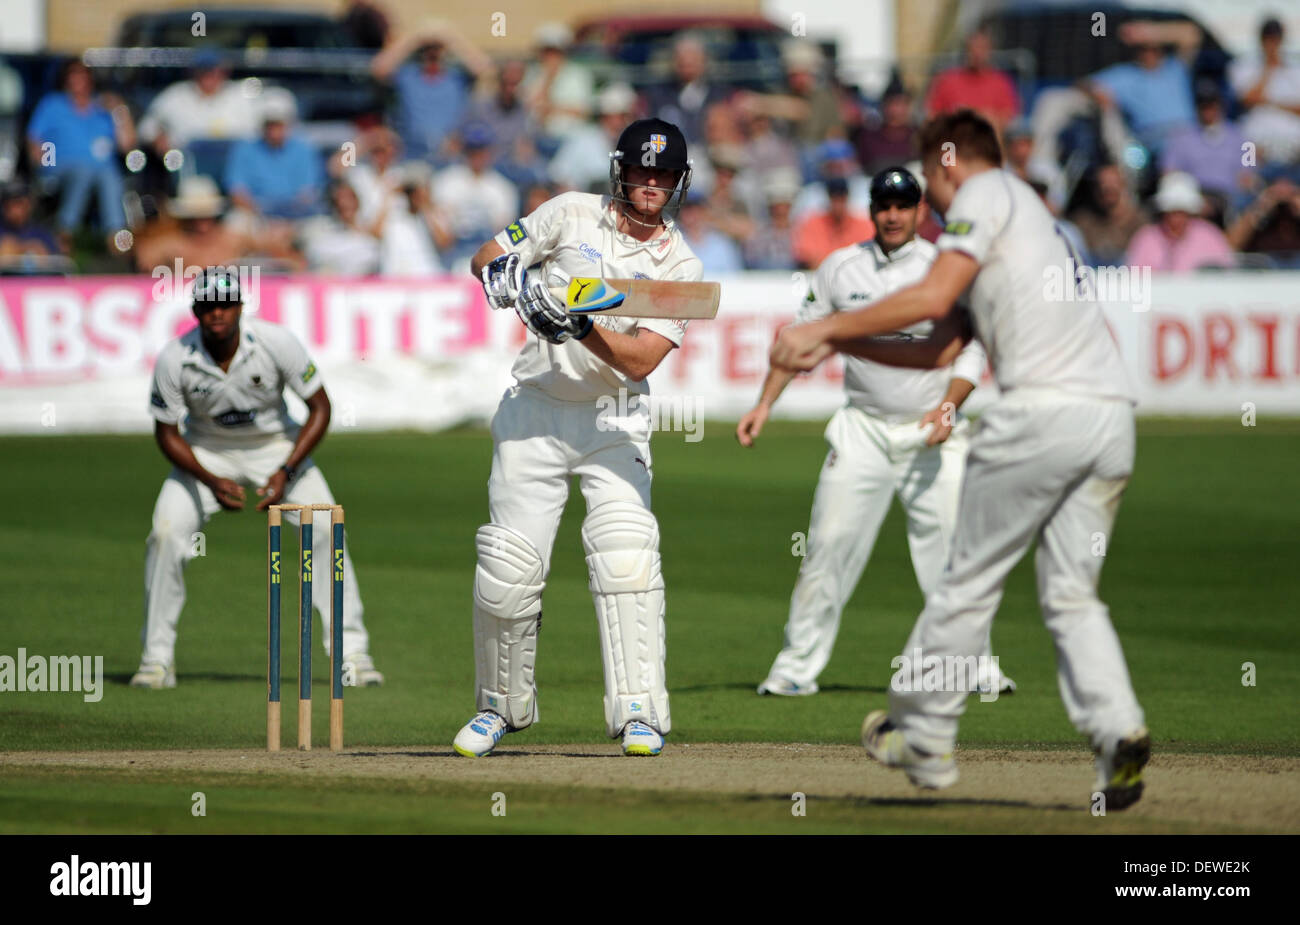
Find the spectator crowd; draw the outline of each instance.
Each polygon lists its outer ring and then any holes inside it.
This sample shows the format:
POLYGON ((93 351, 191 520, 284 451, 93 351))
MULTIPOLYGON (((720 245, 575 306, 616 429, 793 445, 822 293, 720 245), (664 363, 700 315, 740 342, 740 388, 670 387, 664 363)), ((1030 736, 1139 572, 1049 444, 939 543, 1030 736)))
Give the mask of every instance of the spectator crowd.
MULTIPOLYGON (((966 36, 960 63, 932 74, 923 92, 913 93, 896 74, 876 99, 840 82, 820 45, 795 38, 782 47, 783 85, 764 93, 718 80, 704 37, 685 31, 673 41, 666 79, 644 86, 597 82, 591 68, 572 55, 573 35, 562 23, 540 26, 528 56, 496 61, 446 21, 398 31, 369 3, 355 2, 347 13, 359 46, 374 48, 370 73, 391 90, 388 110, 360 122, 348 143, 323 145, 302 126, 293 95, 283 88, 233 80, 216 53, 197 54, 189 78, 162 90, 141 114, 95 86, 95 76, 78 59, 68 63, 25 125, 28 170, 0 187, 0 262, 68 255, 79 233, 141 270, 174 260, 207 265, 256 259, 288 269, 345 275, 417 275, 462 269, 479 243, 562 190, 608 191, 608 155, 627 121, 650 115, 676 122, 689 140, 695 179, 677 221, 709 274, 816 267, 831 250, 873 237, 869 178, 883 168, 915 162, 920 124, 926 117, 968 107, 984 113, 1002 134, 1007 168, 1035 187, 1084 261, 1094 265, 1134 264, 1172 271, 1216 266, 1300 267, 1300 67, 1287 61, 1283 25, 1269 17, 1258 30, 1258 52, 1235 61, 1217 80, 1194 69, 1203 36, 1190 21, 1127 22, 1118 34, 1130 58, 1078 82, 1023 98, 1024 88, 998 66, 992 35, 981 28, 966 36), (184 164, 150 212, 123 188, 133 158, 184 164)), ((931 216, 922 233, 933 240, 940 228, 931 216)))

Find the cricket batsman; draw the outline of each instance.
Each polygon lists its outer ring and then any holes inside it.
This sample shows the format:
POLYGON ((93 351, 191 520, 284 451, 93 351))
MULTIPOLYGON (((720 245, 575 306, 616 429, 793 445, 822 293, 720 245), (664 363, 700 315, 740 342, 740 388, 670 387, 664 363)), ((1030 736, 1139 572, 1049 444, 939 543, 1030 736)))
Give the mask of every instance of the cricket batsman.
POLYGON ((1044 288, 1045 270, 1081 264, 1034 190, 1002 167, 1002 154, 995 130, 982 116, 964 110, 932 120, 921 131, 921 152, 929 202, 946 219, 937 258, 923 279, 867 308, 784 329, 771 350, 772 364, 787 369, 811 369, 836 350, 906 366, 938 367, 952 361, 971 334, 953 305, 967 292, 975 333, 990 357, 1002 397, 984 413, 971 444, 949 565, 921 613, 903 652, 909 660, 920 655, 927 667, 924 683, 890 691, 889 710, 870 713, 863 722, 862 743, 871 758, 904 771, 917 786, 944 789, 959 779, 953 751, 967 695, 958 681, 961 663, 982 648, 1010 571, 1035 540, 1040 610, 1055 644, 1059 687, 1070 721, 1091 741, 1098 775, 1094 790, 1106 809, 1123 809, 1140 799, 1151 743, 1107 607, 1098 599, 1097 584, 1123 491, 1131 475, 1135 451, 1133 392, 1117 348, 1085 276, 1075 299, 1052 298, 1044 288), (882 344, 872 338, 926 320, 936 325, 926 341, 882 344))
MULTIPOLYGON (((800 697, 818 693, 817 678, 829 662, 844 608, 867 563, 880 528, 896 494, 904 508, 913 567, 923 596, 935 587, 947 561, 968 445, 969 422, 957 411, 976 387, 987 361, 983 349, 972 340, 949 367, 926 370, 903 369, 852 356, 845 358, 846 404, 833 416, 825 432, 829 448, 815 491, 807 550, 792 597, 782 648, 757 693, 800 697)), ((820 265, 795 323, 809 323, 839 311, 854 310, 922 279, 935 259, 935 246, 914 235, 925 210, 919 181, 905 168, 891 167, 876 174, 870 186, 871 215, 878 232, 875 239, 834 251, 820 265)), ((747 448, 759 435, 777 398, 794 378, 794 372, 773 367, 766 377, 758 404, 738 423, 737 438, 747 448)), ((995 695, 1016 690, 1013 680, 1002 675, 986 641, 979 664, 981 691, 995 695)), ((891 336, 903 340, 928 337, 933 324, 925 320, 891 336)))
POLYGON ((604 672, 606 732, 629 755, 658 755, 671 725, 665 674, 664 592, 657 522, 650 509, 651 459, 647 377, 683 339, 685 322, 570 314, 550 290, 578 277, 700 281, 703 269, 665 209, 685 199, 692 173, 685 140, 676 125, 650 118, 628 124, 611 155, 609 195, 569 192, 551 199, 483 245, 471 261, 492 308, 513 308, 530 333, 512 368, 517 383, 506 391, 491 424, 494 452, 488 488, 489 522, 478 530, 473 597, 476 715, 455 735, 454 750, 470 758, 489 754, 503 735, 526 728, 539 718, 535 669, 543 596, 553 545, 572 476, 577 475, 588 510, 581 531, 599 629, 604 672), (627 415, 604 413, 602 398, 622 394, 627 415))
MULTIPOLYGON (((146 548, 144 649, 139 668, 130 681, 132 687, 159 689, 176 687, 175 652, 178 622, 185 599, 184 567, 196 556, 196 534, 217 510, 243 510, 246 487, 256 487, 259 512, 276 503, 334 504, 328 484, 309 456, 327 430, 332 409, 321 376, 302 345, 288 330, 261 320, 242 318, 243 298, 238 277, 224 268, 208 268, 195 280, 192 306, 199 325, 162 348, 154 369, 150 405, 158 447, 173 466, 157 498, 146 548), (309 415, 301 427, 290 417, 283 393, 286 386, 307 404, 309 415)), ((344 545, 344 679, 349 685, 376 686, 384 682, 367 650, 369 641, 352 563, 344 545)), ((314 530, 315 561, 330 562, 331 531, 314 530)), ((315 600, 325 630, 321 636, 328 654, 331 637, 329 607, 315 600)), ((285 512, 290 523, 298 525, 298 512, 285 512)))

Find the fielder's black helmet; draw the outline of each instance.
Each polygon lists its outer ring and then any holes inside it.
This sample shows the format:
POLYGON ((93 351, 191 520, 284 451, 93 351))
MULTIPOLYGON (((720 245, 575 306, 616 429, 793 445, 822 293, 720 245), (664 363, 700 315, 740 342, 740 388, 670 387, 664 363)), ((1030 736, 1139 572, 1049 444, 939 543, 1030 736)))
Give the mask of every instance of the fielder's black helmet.
POLYGON ((628 201, 622 185, 623 167, 629 165, 678 171, 681 175, 677 185, 678 205, 684 200, 691 181, 692 169, 685 138, 679 128, 673 124, 659 119, 642 119, 630 123, 620 135, 616 150, 611 153, 610 173, 611 195, 615 200, 628 201))
POLYGON ((241 305, 243 301, 238 275, 223 267, 206 267, 196 279, 193 290, 193 307, 197 312, 206 307, 221 305, 241 305))
POLYGON ((903 167, 891 167, 878 172, 871 181, 869 194, 873 209, 888 202, 898 202, 908 207, 918 205, 922 198, 921 186, 913 174, 903 167))

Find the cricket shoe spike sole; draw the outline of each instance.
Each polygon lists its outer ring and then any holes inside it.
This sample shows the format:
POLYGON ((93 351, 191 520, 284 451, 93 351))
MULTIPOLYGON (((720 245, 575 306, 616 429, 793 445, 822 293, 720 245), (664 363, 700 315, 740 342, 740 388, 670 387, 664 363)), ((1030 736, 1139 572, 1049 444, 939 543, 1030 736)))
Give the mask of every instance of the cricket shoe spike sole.
POLYGON ((661 753, 664 742, 662 735, 647 724, 639 721, 630 721, 624 729, 622 740, 623 754, 630 756, 655 756, 661 753))
POLYGON ((462 756, 475 758, 487 756, 506 733, 513 731, 502 716, 493 711, 485 710, 478 713, 458 732, 453 743, 454 750, 462 756))
POLYGON ((938 755, 930 755, 919 751, 908 744, 902 734, 890 721, 887 711, 879 710, 866 715, 861 732, 862 743, 869 756, 885 766, 902 769, 914 785, 927 789, 944 789, 958 782, 959 774, 951 752, 938 755))
POLYGON ((1098 770, 1097 790, 1104 794, 1106 810, 1123 810, 1138 802, 1144 791, 1142 772, 1150 758, 1150 737, 1146 728, 1142 727, 1117 741, 1111 754, 1104 748, 1097 751, 1096 765, 1098 770))

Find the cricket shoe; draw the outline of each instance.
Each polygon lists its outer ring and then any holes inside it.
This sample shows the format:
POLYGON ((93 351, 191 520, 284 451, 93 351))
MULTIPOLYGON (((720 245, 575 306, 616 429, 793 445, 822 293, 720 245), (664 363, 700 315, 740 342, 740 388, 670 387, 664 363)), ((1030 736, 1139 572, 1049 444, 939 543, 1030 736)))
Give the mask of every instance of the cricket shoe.
POLYGON ((760 696, 768 694, 793 697, 812 695, 818 693, 820 687, 814 682, 805 685, 801 685, 784 678, 774 676, 770 676, 758 686, 757 692, 760 696))
POLYGON ((866 715, 861 732, 861 741, 869 756, 886 766, 903 769, 912 783, 919 787, 930 789, 941 789, 949 787, 957 782, 959 774, 951 752, 933 755, 919 751, 907 743, 901 731, 890 722, 887 711, 879 710, 866 715))
POLYGON ((634 756, 654 756, 659 754, 662 750, 664 742, 662 735, 646 723, 639 721, 631 721, 624 728, 622 742, 622 748, 625 755, 634 756))
POLYGON ((999 694, 1012 694, 1016 692, 1017 686, 1015 681, 1001 672, 999 668, 993 668, 980 672, 978 683, 979 693, 985 695, 992 693, 994 689, 994 680, 996 679, 996 689, 999 694))
POLYGON ((454 739, 453 746, 458 754, 467 757, 483 757, 489 754, 501 738, 512 729, 501 715, 491 710, 479 711, 459 732, 454 739))
POLYGON ((142 663, 137 671, 130 680, 130 687, 145 689, 164 689, 175 688, 177 683, 173 665, 162 665, 154 663, 142 663))
POLYGON ((384 676, 376 669, 372 657, 365 653, 355 653, 350 655, 346 655, 341 669, 343 674, 344 686, 363 687, 375 687, 382 686, 384 682, 384 676))
POLYGON ((1150 736, 1144 725, 1113 743, 1095 750, 1098 775, 1095 791, 1104 793, 1106 810, 1122 810, 1136 803, 1143 794, 1142 770, 1150 759, 1150 736))

